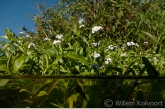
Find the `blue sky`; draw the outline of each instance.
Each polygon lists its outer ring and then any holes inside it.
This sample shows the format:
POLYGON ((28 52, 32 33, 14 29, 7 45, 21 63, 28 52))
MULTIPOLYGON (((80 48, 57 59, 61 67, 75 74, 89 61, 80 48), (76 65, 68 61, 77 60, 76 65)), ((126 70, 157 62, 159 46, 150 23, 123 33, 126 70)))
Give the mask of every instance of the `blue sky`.
MULTIPOLYGON (((35 8, 36 8, 36 4, 35 1, 40 4, 46 1, 47 6, 50 6, 52 4, 57 4, 57 0, 0 0, 0 31, 0 36, 4 36, 5 34, 5 29, 7 28, 11 29, 14 33, 18 35, 21 31, 20 28, 21 27, 25 26, 27 28, 31 31, 35 29, 34 23, 31 18, 28 17, 29 13, 31 15, 36 13, 37 12, 35 8)), ((1 37, 0 40, 3 40, 1 37)))

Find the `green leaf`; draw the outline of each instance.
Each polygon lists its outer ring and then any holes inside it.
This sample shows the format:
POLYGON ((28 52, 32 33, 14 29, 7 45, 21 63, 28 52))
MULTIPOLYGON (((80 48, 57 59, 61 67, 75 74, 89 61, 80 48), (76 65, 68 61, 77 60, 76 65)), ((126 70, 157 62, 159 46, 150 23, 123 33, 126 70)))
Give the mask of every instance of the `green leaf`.
POLYGON ((26 56, 22 56, 18 57, 15 61, 13 65, 13 73, 16 73, 19 69, 24 63, 26 59, 26 56))
POLYGON ((15 43, 14 44, 22 53, 26 54, 24 49, 19 45, 15 43))
POLYGON ((157 40, 157 38, 149 33, 147 32, 142 31, 145 35, 149 36, 152 40, 156 42, 157 40))
POLYGON ((5 45, 0 49, 5 50, 10 46, 10 45, 11 44, 7 44, 5 45))
POLYGON ((69 97, 67 100, 68 104, 69 104, 69 108, 73 108, 73 98, 69 97))
POLYGON ((22 93, 20 92, 25 92, 31 95, 32 93, 29 91, 25 89, 22 89, 18 92, 22 93))
POLYGON ((106 75, 110 73, 112 73, 112 71, 116 71, 117 72, 122 73, 122 69, 117 67, 109 66, 108 66, 105 71, 104 74, 106 75))
POLYGON ((8 37, 8 40, 11 34, 11 31, 7 28, 5 32, 6 32, 6 36, 8 37))
POLYGON ((8 39, 7 35, 3 35, 5 36, 0 36, 3 38, 8 39))
POLYGON ((154 68, 146 57, 142 57, 142 60, 145 65, 145 66, 147 70, 148 75, 151 76, 159 76, 159 72, 154 68))
POLYGON ((90 75, 91 73, 86 70, 85 71, 79 74, 77 74, 81 76, 82 74, 82 76, 86 75, 90 75))
POLYGON ((85 57, 78 55, 76 55, 72 53, 67 55, 68 57, 73 59, 78 60, 82 63, 83 63, 88 66, 89 66, 90 62, 89 64, 89 61, 86 60, 85 57))
POLYGON ((46 53, 47 55, 55 57, 56 55, 56 53, 55 49, 46 49, 41 52, 42 53, 46 53))
POLYGON ((6 83, 10 80, 8 79, 0 79, 0 86, 5 86, 3 85, 8 84, 6 83))
POLYGON ((68 105, 69 103, 69 108, 73 108, 73 102, 75 101, 76 103, 78 95, 79 94, 72 94, 67 100, 68 105))
POLYGON ((0 65, 0 71, 10 72, 7 66, 3 65, 0 65))
POLYGON ((45 91, 40 91, 38 95, 37 94, 38 97, 42 96, 46 96, 47 94, 47 92, 45 91))
POLYGON ((82 96, 82 98, 84 98, 86 101, 89 101, 87 100, 86 96, 82 88, 82 84, 81 83, 79 83, 80 85, 78 85, 76 87, 73 88, 82 96), (80 86, 81 85, 81 86, 80 86))
POLYGON ((12 73, 12 57, 14 56, 10 55, 8 61, 7 62, 7 66, 10 72, 12 73))

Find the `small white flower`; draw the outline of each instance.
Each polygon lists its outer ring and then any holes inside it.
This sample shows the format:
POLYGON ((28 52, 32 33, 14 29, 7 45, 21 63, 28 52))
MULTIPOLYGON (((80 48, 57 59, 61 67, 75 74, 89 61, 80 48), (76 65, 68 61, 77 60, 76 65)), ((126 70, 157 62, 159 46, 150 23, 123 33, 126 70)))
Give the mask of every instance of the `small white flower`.
POLYGON ((91 54, 94 56, 92 57, 96 58, 101 57, 99 53, 95 52, 91 54))
POLYGON ((158 61, 157 57, 154 57, 153 60, 157 62, 158 61))
POLYGON ((19 32, 20 34, 24 34, 24 32, 19 32))
POLYGON ((79 28, 83 28, 84 26, 82 23, 79 27, 79 28))
POLYGON ((110 45, 109 44, 108 49, 113 50, 118 47, 116 46, 110 45))
POLYGON ((35 47, 35 44, 34 43, 30 43, 28 46, 28 48, 32 48, 30 47, 33 46, 35 47))
POLYGON ((59 40, 54 40, 53 44, 61 44, 61 41, 59 40))
POLYGON ((78 20, 79 24, 83 24, 84 22, 84 20, 82 19, 80 19, 78 20))
POLYGON ((143 67, 146 65, 142 63, 141 62, 140 66, 143 67))
POLYGON ((31 37, 28 35, 26 35, 26 37, 31 37))
POLYGON ((108 63, 112 62, 112 60, 113 59, 109 58, 105 61, 105 64, 110 64, 108 63))
POLYGON ((95 47, 99 46, 100 43, 91 43, 91 45, 93 45, 95 47))
POLYGON ((144 42, 144 44, 148 44, 148 42, 144 42))
POLYGON ((127 46, 135 45, 134 44, 134 42, 127 42, 127 46))
POLYGON ((46 38, 43 39, 46 41, 50 41, 52 39, 46 38))
POLYGON ((98 31, 101 30, 102 30, 104 29, 100 26, 94 26, 92 29, 92 34, 93 34, 98 31))
POLYGON ((57 35, 56 36, 57 39, 62 39, 63 37, 63 35, 61 34, 59 34, 57 35))

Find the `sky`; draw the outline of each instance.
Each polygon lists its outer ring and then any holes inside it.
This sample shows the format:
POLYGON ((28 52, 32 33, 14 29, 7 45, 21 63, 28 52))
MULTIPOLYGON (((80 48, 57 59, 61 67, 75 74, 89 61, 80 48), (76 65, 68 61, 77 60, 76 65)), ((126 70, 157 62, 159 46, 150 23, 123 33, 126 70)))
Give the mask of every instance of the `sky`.
MULTIPOLYGON (((45 1, 46 1, 47 7, 48 7, 53 4, 57 4, 57 2, 58 0, 0 0, 0 36, 3 36, 7 34, 5 34, 5 30, 6 28, 11 29, 17 36, 22 30, 19 28, 25 26, 27 28, 31 31, 35 30, 35 25, 33 21, 28 15, 31 15, 36 14, 37 10, 36 9, 36 2, 40 4, 41 4, 45 1)), ((2 38, 0 38, 0 41, 5 40, 2 38)))

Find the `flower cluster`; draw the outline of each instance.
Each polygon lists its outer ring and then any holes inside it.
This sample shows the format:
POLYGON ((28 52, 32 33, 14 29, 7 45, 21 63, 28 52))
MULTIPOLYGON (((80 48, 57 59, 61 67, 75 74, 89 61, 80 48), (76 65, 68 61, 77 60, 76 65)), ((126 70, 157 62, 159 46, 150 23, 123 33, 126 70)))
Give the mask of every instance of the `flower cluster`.
POLYGON ((58 34, 57 36, 56 34, 56 38, 60 40, 61 38, 62 40, 63 36, 62 34, 58 34))
POLYGON ((103 30, 103 27, 99 26, 94 26, 92 29, 92 34, 96 33, 98 31, 103 30))
POLYGON ((92 46, 96 47, 100 45, 100 43, 91 43, 92 46))
POLYGON ((59 40, 55 40, 54 40, 53 44, 61 44, 61 40, 63 37, 63 35, 61 34, 59 34, 54 37, 57 37, 55 38, 59 40))
POLYGON ((53 44, 61 44, 61 41, 59 40, 54 40, 53 44))
POLYGON ((80 26, 78 27, 80 28, 84 27, 84 23, 83 25, 84 21, 83 19, 79 19, 78 21, 80 26))
POLYGON ((95 52, 91 54, 93 55, 92 56, 95 58, 101 57, 101 55, 99 53, 95 52))
POLYGON ((132 42, 127 42, 127 46, 135 46, 139 47, 140 46, 136 43, 132 42))
POLYGON ((116 46, 110 45, 109 44, 108 49, 113 50, 118 47, 116 46))
POLYGON ((110 64, 108 63, 112 62, 112 60, 113 59, 109 58, 105 61, 105 64, 110 64))

